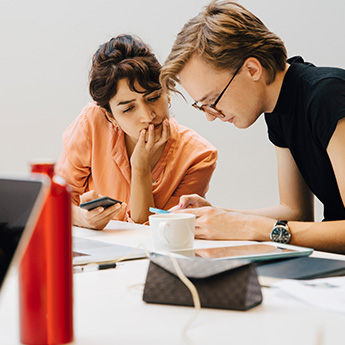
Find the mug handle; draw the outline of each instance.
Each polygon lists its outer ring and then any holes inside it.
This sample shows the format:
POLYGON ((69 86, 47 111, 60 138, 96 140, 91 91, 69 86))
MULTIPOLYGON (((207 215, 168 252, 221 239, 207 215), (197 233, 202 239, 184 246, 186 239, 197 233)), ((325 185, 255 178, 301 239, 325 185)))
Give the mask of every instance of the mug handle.
POLYGON ((168 238, 166 234, 166 229, 171 227, 170 226, 169 223, 162 221, 159 225, 159 229, 160 237, 163 237, 167 242, 168 243, 170 244, 170 240, 168 238))

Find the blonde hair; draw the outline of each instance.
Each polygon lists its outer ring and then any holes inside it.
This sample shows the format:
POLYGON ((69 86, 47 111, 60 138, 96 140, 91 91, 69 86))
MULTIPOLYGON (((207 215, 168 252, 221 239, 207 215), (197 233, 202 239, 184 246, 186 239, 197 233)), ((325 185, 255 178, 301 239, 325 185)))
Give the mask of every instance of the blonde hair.
POLYGON ((225 0, 221 1, 215 0, 208 5, 196 16, 187 22, 177 36, 171 51, 161 71, 160 80, 163 89, 177 92, 175 83, 179 83, 178 75, 193 54, 199 54, 209 64, 219 70, 234 70, 241 66, 248 57, 255 57, 267 71, 267 84, 273 82, 278 71, 283 71, 286 65, 287 53, 283 42, 278 36, 268 30, 262 21, 238 3, 225 0))

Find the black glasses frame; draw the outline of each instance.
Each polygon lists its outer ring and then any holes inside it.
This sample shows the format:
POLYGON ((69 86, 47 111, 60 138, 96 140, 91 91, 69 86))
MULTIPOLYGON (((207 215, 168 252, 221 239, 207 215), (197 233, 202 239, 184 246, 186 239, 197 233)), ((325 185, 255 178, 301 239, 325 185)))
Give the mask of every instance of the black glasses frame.
POLYGON ((238 69, 237 67, 237 69, 228 83, 223 90, 219 95, 213 104, 207 104, 205 105, 201 104, 197 104, 200 102, 195 102, 191 105, 195 108, 199 110, 207 113, 213 116, 222 118, 225 116, 221 111, 216 108, 216 106, 233 80, 234 78, 240 70, 242 68, 243 64, 242 63, 238 69))

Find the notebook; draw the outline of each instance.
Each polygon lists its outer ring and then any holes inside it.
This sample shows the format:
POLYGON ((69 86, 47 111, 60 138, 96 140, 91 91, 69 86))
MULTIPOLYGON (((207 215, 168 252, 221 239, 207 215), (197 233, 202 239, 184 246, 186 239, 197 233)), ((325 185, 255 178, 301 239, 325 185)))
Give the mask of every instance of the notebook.
POLYGON ((1 175, 0 178, 0 290, 4 285, 4 283, 10 269, 19 262, 31 236, 34 227, 44 203, 45 193, 50 183, 49 179, 42 175, 33 175, 18 177, 1 175))
POLYGON ((262 263, 258 263, 257 271, 259 276, 287 279, 312 279, 345 275, 345 260, 339 260, 322 258, 312 257, 305 257, 301 258, 297 258, 285 260, 278 260, 274 262, 262 263))
POLYGON ((122 245, 118 244, 108 243, 101 241, 79 237, 73 236, 73 265, 82 265, 92 263, 97 263, 121 260, 126 259, 126 260, 143 258, 147 257, 146 251, 140 248, 136 248, 122 245))

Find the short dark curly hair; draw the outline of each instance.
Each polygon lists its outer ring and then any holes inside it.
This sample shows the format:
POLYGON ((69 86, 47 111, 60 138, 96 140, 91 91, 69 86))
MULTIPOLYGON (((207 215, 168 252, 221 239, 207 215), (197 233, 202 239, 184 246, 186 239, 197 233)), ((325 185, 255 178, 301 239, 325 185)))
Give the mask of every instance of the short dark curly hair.
POLYGON ((134 88, 137 81, 141 87, 147 92, 153 91, 161 88, 159 80, 161 65, 151 50, 152 49, 138 37, 126 34, 122 34, 101 45, 92 58, 92 66, 89 75, 89 91, 91 96, 96 103, 111 113, 109 102, 116 94, 118 82, 123 79, 128 79, 131 91, 140 92, 134 88))

